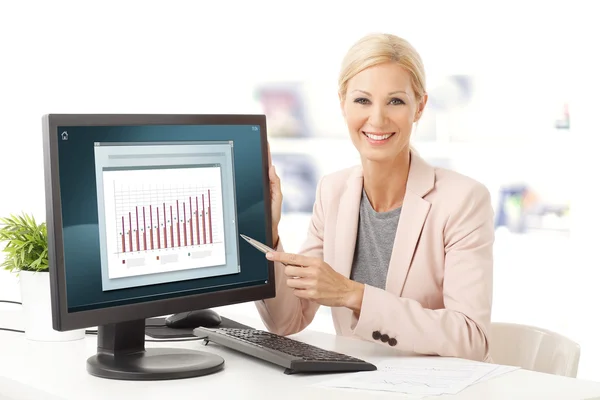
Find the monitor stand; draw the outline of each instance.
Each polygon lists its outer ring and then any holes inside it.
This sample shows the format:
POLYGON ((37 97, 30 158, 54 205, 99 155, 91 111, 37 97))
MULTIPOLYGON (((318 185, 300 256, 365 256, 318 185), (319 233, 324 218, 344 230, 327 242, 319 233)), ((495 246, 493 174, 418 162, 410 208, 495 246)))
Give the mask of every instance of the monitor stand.
POLYGON ((165 380, 187 378, 211 374, 222 370, 224 366, 224 359, 216 354, 188 349, 170 348, 145 348, 145 319, 105 325, 98 327, 98 341, 97 354, 87 359, 87 371, 92 375, 104 378, 126 380, 165 380))

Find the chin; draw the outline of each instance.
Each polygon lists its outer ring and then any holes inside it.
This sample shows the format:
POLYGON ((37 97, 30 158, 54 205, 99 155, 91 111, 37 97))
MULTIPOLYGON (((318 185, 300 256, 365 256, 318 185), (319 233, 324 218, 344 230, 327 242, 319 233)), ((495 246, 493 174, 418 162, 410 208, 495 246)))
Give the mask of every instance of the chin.
POLYGON ((353 141, 360 154, 362 159, 374 162, 384 162, 393 160, 398 157, 404 147, 398 140, 401 137, 397 134, 392 135, 389 140, 382 143, 375 143, 371 140, 368 140, 362 132, 358 132, 358 134, 353 137, 353 141))
POLYGON ((390 154, 386 152, 379 152, 365 151, 361 153, 362 157, 362 158, 371 162, 385 162, 390 161, 396 158, 394 152, 394 154, 390 154))

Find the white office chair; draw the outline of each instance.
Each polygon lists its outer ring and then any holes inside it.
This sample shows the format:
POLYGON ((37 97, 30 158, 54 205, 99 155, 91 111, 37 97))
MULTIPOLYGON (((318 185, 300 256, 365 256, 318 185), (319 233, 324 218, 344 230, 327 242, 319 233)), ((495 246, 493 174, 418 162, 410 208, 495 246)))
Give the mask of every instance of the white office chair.
POLYGON ((500 322, 491 324, 490 343, 491 356, 495 364, 516 366, 529 370, 576 378, 581 352, 579 344, 564 336, 548 330, 531 326, 500 322))

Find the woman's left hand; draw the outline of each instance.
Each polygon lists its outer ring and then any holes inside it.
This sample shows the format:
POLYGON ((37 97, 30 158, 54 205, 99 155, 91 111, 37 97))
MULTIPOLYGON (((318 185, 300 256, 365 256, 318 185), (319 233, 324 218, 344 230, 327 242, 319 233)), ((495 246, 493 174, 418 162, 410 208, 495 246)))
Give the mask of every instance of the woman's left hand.
POLYGON ((319 258, 309 257, 291 253, 273 252, 266 255, 269 260, 285 263, 285 273, 288 278, 287 285, 294 290, 294 294, 299 298, 311 300, 323 305, 333 307, 347 307, 356 313, 360 312, 364 290, 364 285, 349 279, 337 272, 328 264, 319 258))

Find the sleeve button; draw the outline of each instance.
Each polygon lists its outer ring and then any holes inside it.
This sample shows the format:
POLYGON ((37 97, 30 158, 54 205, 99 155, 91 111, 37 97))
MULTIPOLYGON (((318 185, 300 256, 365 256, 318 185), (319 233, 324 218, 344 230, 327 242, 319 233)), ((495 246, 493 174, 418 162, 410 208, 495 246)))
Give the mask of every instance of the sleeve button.
POLYGON ((391 346, 395 346, 397 344, 397 340, 395 338, 391 338, 390 340, 389 338, 388 344, 391 346))
POLYGON ((374 331, 372 335, 373 339, 375 340, 379 340, 381 337, 381 333, 378 331, 374 331))
POLYGON ((388 335, 387 334, 383 334, 383 336, 382 334, 380 340, 385 343, 390 339, 388 335))

